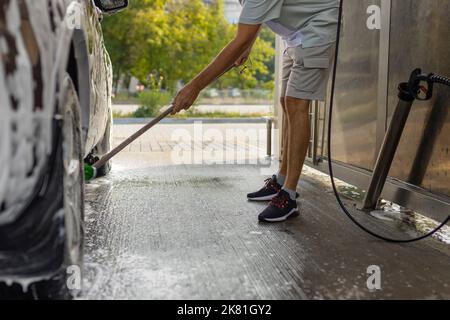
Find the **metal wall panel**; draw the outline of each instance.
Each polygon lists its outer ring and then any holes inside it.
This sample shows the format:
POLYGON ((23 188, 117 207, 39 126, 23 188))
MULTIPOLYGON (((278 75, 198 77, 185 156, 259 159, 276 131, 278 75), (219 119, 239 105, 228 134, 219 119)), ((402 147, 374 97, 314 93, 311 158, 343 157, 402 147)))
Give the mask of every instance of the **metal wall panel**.
MULTIPOLYGON (((367 27, 368 11, 369 6, 376 5, 380 6, 381 1, 367 0, 346 0, 344 4, 344 18, 338 66, 338 73, 336 85, 336 89, 333 130, 333 159, 357 167, 368 169, 372 169, 374 163, 377 146, 376 132, 377 126, 377 104, 379 69, 380 30, 371 30, 367 27)), ((321 146, 322 150, 318 150, 318 154, 325 154, 324 145, 321 146)), ((326 118, 322 114, 320 118, 326 118)))
MULTIPOLYGON (((399 82, 406 81, 414 68, 420 67, 428 73, 432 72, 450 76, 450 0, 393 0, 392 5, 391 28, 390 42, 388 114, 392 114, 398 100, 396 87, 399 82)), ((414 105, 396 156, 390 175, 391 176, 433 192, 450 196, 450 88, 436 86, 434 98, 430 101, 424 102, 417 101, 414 105)))
MULTIPOLYGON (((397 102, 397 84, 407 81, 414 68, 420 67, 425 71, 450 76, 450 0, 344 0, 344 19, 338 65, 333 126, 333 158, 335 162, 336 176, 363 189, 367 187, 380 145, 397 102), (374 6, 379 6, 381 15, 381 30, 368 29, 366 22, 373 13, 374 6)), ((441 221, 450 206, 450 89, 436 85, 434 98, 427 102, 415 102, 382 197, 441 221)), ((310 151, 309 164, 326 173, 326 126, 328 114, 326 103, 321 103, 313 119, 318 127, 314 127, 315 139, 312 144, 317 149, 310 151)))

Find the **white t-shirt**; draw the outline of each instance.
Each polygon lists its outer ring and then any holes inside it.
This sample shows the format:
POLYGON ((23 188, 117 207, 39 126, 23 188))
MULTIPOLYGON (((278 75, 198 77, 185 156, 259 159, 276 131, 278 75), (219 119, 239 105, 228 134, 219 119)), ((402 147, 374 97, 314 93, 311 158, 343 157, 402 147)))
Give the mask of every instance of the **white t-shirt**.
POLYGON ((338 21, 339 5, 339 0, 239 0, 243 7, 238 23, 254 25, 266 23, 270 28, 283 37, 286 42, 287 46, 298 46, 300 44, 305 48, 320 46, 332 43, 336 41, 336 34, 338 21))
POLYGON ((302 45, 302 38, 301 31, 299 30, 291 30, 276 22, 272 20, 273 21, 269 21, 265 22, 265 25, 270 28, 273 32, 280 36, 283 40, 286 48, 297 47, 301 45, 302 45))

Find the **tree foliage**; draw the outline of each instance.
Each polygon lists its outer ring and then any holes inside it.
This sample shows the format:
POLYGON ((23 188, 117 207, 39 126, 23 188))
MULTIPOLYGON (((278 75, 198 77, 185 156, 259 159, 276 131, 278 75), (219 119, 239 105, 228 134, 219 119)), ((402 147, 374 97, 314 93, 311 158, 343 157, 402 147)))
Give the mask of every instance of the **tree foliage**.
MULTIPOLYGON (((118 14, 105 18, 103 22, 103 29, 106 45, 111 57, 115 72, 115 82, 121 76, 136 76, 143 84, 147 83, 150 74, 159 77, 163 77, 163 87, 174 91, 178 82, 187 82, 208 64, 232 38, 236 30, 236 26, 228 23, 223 14, 223 1, 219 0, 207 6, 200 0, 141 0, 131 2, 128 9, 118 14)), ((260 39, 256 42, 252 53, 251 68, 246 69, 244 73, 233 71, 214 85, 222 88, 235 87, 242 88, 265 87, 270 86, 273 78, 273 64, 274 50, 272 41, 266 30, 263 30, 260 39)))

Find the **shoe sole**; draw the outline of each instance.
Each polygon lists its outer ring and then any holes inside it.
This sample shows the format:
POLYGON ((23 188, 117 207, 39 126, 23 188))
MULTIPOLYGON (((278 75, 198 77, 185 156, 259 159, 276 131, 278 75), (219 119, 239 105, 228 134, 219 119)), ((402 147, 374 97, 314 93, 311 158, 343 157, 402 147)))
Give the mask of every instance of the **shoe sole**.
POLYGON ((271 201, 275 196, 276 198, 277 194, 273 194, 273 195, 262 197, 254 198, 248 197, 248 200, 251 201, 271 201))
POLYGON ((279 222, 283 222, 290 218, 292 216, 293 216, 296 212, 298 216, 299 214, 298 208, 294 208, 296 209, 293 209, 286 215, 282 217, 274 219, 265 219, 267 218, 259 219, 259 220, 263 222, 268 222, 272 223, 279 222))
MULTIPOLYGON (((253 198, 247 197, 249 201, 256 201, 254 202, 263 201, 270 201, 278 194, 273 194, 275 195, 265 196, 266 197, 253 198)), ((299 197, 299 195, 297 195, 296 198, 297 200, 299 197)))

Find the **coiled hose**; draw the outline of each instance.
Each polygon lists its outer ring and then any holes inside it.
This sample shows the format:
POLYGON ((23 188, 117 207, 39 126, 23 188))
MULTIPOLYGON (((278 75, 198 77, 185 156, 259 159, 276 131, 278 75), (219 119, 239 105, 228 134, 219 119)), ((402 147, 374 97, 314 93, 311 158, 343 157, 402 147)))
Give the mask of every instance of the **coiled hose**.
MULTIPOLYGON (((335 58, 333 69, 331 92, 331 96, 329 108, 328 131, 328 142, 327 146, 328 156, 328 163, 329 173, 334 194, 338 203, 347 217, 357 226, 365 232, 378 239, 392 243, 410 243, 422 240, 432 236, 445 226, 450 220, 450 216, 436 228, 424 235, 416 238, 404 240, 391 238, 380 235, 364 226, 356 220, 346 208, 340 196, 335 181, 332 160, 332 154, 331 150, 332 142, 332 118, 333 114, 334 100, 337 71, 338 55, 339 51, 341 28, 343 13, 343 6, 344 0, 340 0, 339 15, 337 31, 335 58)), ((430 79, 434 82, 445 85, 450 86, 450 79, 446 77, 438 75, 432 75, 430 79)))

